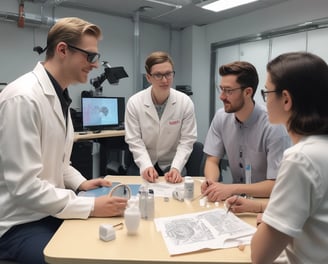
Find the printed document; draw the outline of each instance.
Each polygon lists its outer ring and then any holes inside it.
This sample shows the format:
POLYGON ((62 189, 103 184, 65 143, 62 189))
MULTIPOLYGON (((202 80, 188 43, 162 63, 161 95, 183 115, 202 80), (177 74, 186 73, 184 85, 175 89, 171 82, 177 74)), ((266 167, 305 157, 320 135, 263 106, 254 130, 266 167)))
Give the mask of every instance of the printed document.
POLYGON ((157 228, 162 234, 170 255, 175 255, 206 249, 214 249, 234 247, 250 244, 251 239, 256 230, 256 228, 248 224, 240 219, 231 212, 227 213, 224 209, 219 208, 207 211, 170 217, 158 218, 154 219, 157 228))

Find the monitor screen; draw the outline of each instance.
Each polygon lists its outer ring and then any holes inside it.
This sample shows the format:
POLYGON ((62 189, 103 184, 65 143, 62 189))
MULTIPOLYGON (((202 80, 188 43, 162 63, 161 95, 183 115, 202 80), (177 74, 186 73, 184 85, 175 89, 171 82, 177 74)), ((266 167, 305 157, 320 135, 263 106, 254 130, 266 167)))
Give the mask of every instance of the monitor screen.
POLYGON ((82 114, 82 118, 83 128, 93 130, 110 129, 111 127, 115 127, 120 124, 119 107, 119 98, 115 97, 82 97, 81 106, 82 114))

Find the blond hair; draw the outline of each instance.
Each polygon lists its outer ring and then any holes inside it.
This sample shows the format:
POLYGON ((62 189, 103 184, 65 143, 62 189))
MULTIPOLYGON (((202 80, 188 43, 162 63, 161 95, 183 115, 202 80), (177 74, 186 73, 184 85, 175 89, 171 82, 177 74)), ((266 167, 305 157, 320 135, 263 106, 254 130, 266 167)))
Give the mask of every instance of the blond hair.
POLYGON ((83 35, 90 35, 95 37, 99 39, 103 36, 100 28, 96 25, 88 22, 82 19, 75 17, 69 17, 63 18, 58 20, 50 30, 49 29, 47 40, 47 46, 46 59, 50 59, 54 56, 56 47, 59 42, 64 42, 73 46, 79 44, 83 35))

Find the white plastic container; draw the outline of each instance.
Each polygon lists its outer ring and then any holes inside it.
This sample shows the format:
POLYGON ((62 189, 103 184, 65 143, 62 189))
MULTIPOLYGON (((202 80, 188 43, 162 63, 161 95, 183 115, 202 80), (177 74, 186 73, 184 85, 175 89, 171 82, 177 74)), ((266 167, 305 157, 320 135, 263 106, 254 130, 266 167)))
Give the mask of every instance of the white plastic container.
POLYGON ((124 213, 124 219, 125 225, 127 229, 127 234, 130 235, 136 235, 139 227, 140 221, 141 216, 139 208, 139 201, 137 197, 133 196, 128 201, 128 209, 127 207, 124 213))
POLYGON ((194 196, 194 181, 192 177, 190 176, 185 176, 184 179, 184 199, 187 200, 192 200, 194 196))
POLYGON ((99 228, 99 238, 102 240, 107 242, 108 241, 114 240, 116 237, 116 235, 114 227, 110 224, 101 224, 99 228))

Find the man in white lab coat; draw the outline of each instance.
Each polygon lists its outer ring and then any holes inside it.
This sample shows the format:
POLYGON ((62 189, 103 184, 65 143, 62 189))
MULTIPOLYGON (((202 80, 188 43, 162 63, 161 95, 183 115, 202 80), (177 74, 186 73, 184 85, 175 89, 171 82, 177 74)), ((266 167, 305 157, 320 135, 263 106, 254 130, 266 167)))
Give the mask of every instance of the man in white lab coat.
POLYGON ((173 61, 167 53, 159 51, 151 53, 146 60, 145 66, 147 73, 146 77, 151 86, 145 90, 141 91, 134 95, 128 100, 125 115, 125 128, 126 132, 125 139, 143 178, 150 182, 154 182, 158 176, 164 175, 166 181, 174 183, 181 182, 184 167, 192 151, 194 142, 196 141, 197 133, 196 121, 193 102, 187 95, 172 88, 173 78, 175 73, 173 67, 173 61))
POLYGON ((78 18, 62 18, 49 31, 47 41, 47 47, 40 52, 47 51, 45 61, 37 64, 33 71, 22 76, 8 85, 0 94, 0 113, 1 117, 0 128, 0 253, 0 259, 9 259, 22 263, 44 263, 43 249, 59 226, 63 219, 72 218, 86 219, 90 216, 109 216, 122 215, 126 205, 126 199, 120 198, 110 198, 106 196, 97 198, 76 196, 76 191, 93 189, 99 186, 109 186, 109 182, 103 179, 95 179, 87 181, 77 170, 70 166, 70 158, 74 133, 69 108, 71 101, 68 94, 67 88, 70 84, 86 82, 90 71, 98 66, 98 42, 101 36, 101 30, 95 25, 78 18))

